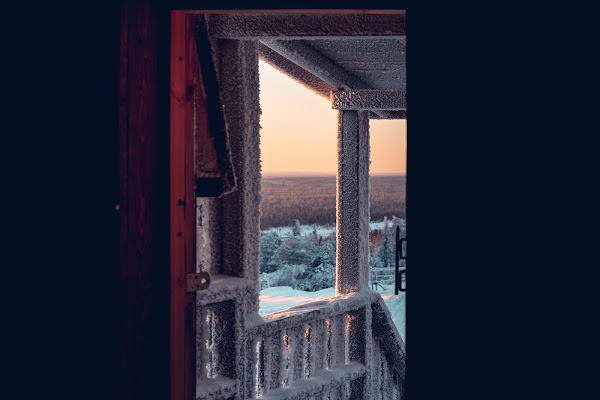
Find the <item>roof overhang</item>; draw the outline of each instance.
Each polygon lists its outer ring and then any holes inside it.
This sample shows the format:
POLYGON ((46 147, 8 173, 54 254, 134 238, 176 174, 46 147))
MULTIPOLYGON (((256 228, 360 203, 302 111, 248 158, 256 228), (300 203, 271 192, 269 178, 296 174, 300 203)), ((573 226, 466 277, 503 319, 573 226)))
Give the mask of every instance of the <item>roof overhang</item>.
POLYGON ((404 97, 391 102, 402 106, 388 109, 370 108, 370 117, 382 119, 406 119, 406 13, 372 14, 326 14, 212 14, 208 15, 208 31, 210 39, 241 39, 258 40, 260 58, 321 96, 332 100, 332 91, 386 91, 388 96, 402 93, 404 97))

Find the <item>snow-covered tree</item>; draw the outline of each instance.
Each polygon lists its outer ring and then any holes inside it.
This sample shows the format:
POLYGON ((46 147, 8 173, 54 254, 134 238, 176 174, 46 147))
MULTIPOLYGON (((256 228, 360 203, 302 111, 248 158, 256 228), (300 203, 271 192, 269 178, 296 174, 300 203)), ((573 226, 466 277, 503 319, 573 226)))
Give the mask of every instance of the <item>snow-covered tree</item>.
POLYGON ((308 266, 315 258, 317 254, 318 248, 317 244, 301 236, 301 226, 299 220, 294 220, 295 222, 292 228, 292 235, 288 240, 281 244, 273 256, 272 261, 276 266, 285 264, 296 265, 301 265, 308 266))
POLYGON ((370 268, 382 268, 382 264, 380 258, 375 255, 375 254, 370 252, 369 255, 369 262, 370 268))
POLYGON ((273 262, 273 257, 279 248, 281 244, 281 239, 275 230, 269 232, 261 237, 260 250, 260 271, 269 273, 277 269, 277 264, 273 262))
POLYGON ((301 274, 297 277, 299 281, 298 286, 299 289, 307 291, 316 291, 335 286, 335 250, 334 243, 327 241, 320 248, 320 250, 315 258, 303 274, 301 274))
POLYGON ((318 241, 318 237, 317 230, 315 223, 314 225, 313 223, 312 230, 310 237, 310 240, 315 243, 319 242, 318 241))
POLYGON ((393 242, 391 229, 388 226, 387 221, 387 217, 384 217, 384 224, 382 238, 377 249, 377 256, 379 259, 383 268, 389 268, 394 267, 395 259, 395 243, 393 242))
POLYGON ((330 248, 332 252, 333 256, 333 263, 335 267, 336 253, 337 248, 336 235, 336 231, 334 230, 327 238, 327 243, 331 245, 330 248))
POLYGON ((292 228, 292 236, 298 237, 301 236, 301 225, 299 220, 298 219, 294 219, 294 225, 292 228))

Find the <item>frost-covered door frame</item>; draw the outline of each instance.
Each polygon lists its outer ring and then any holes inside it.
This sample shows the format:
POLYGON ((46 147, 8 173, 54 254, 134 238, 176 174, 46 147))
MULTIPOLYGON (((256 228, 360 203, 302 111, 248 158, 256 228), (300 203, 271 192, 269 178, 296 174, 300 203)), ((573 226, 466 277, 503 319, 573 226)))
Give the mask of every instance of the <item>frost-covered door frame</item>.
MULTIPOLYGON (((223 39, 213 42, 214 57, 221 93, 230 151, 236 178, 237 191, 218 199, 211 199, 207 216, 215 230, 210 241, 212 256, 206 270, 216 279, 201 299, 194 293, 185 293, 186 274, 197 272, 196 235, 196 196, 194 158, 195 101, 189 90, 193 83, 192 69, 195 41, 196 15, 201 11, 171 11, 170 187, 171 294, 170 309, 170 383, 172 400, 196 398, 201 389, 196 380, 202 375, 206 352, 198 351, 197 343, 204 343, 203 321, 197 319, 199 312, 204 318, 205 306, 221 307, 225 304, 233 304, 232 315, 228 324, 232 329, 221 334, 234 336, 234 341, 242 345, 229 350, 230 356, 223 355, 216 365, 217 372, 232 377, 239 382, 248 382, 244 365, 234 361, 245 359, 246 347, 243 339, 246 318, 253 315, 258 316, 259 277, 260 155, 258 63, 258 40, 223 39)), ((246 388, 239 385, 226 388, 245 398, 246 388)))
POLYGON ((194 27, 192 19, 184 12, 173 11, 171 16, 170 87, 170 246, 170 399, 190 399, 195 396, 196 386, 195 368, 196 358, 196 339, 194 330, 195 320, 195 293, 185 293, 186 274, 196 272, 196 239, 195 182, 193 156, 194 156, 193 103, 187 94, 187 90, 190 79, 192 64, 191 40, 194 27))
MULTIPOLYGON (((219 14, 238 13, 252 16, 258 24, 242 24, 247 30, 237 30, 239 20, 223 18, 218 37, 212 38, 232 160, 236 176, 237 191, 211 203, 208 215, 217 234, 211 240, 212 253, 208 269, 216 279, 209 290, 196 293, 185 293, 185 274, 196 272, 196 229, 194 155, 194 134, 193 101, 188 95, 194 16, 209 11, 172 11, 171 26, 171 266, 171 400, 204 397, 246 399, 254 396, 252 360, 256 338, 250 334, 266 323, 258 315, 260 230, 259 225, 261 193, 258 63, 259 39, 266 34, 260 24, 265 24, 278 39, 286 39, 291 25, 313 37, 320 35, 319 27, 302 16, 296 17, 293 25, 280 15, 251 15, 261 11, 218 11, 219 14), (196 330, 196 317, 205 318, 205 309, 232 327, 230 331, 220 333, 234 336, 232 345, 214 366, 219 374, 232 379, 219 381, 224 385, 221 392, 203 393, 203 386, 196 380, 202 375, 207 353, 202 347, 206 332, 196 330)), ((369 176, 369 108, 359 107, 339 110, 337 200, 337 294, 347 294, 368 289, 369 176)), ((371 305, 362 305, 355 312, 358 324, 367 328, 350 334, 349 339, 361 348, 359 361, 368 368, 371 362, 371 305)), ((363 14, 363 10, 284 10, 291 14, 363 14)), ((326 36, 356 35, 355 24, 338 24, 339 32, 326 32, 326 36)), ((363 394, 371 393, 371 376, 365 382, 355 386, 363 394)), ((376 25, 374 29, 388 29, 382 25, 376 25)), ((393 327, 388 320, 386 332, 393 327)), ((270 329, 277 324, 266 324, 270 329)))

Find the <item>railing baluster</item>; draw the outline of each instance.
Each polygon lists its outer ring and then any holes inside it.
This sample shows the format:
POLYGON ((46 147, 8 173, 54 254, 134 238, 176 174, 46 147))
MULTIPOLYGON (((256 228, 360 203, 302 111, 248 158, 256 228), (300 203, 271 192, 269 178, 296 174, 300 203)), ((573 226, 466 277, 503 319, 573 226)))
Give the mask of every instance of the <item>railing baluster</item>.
POLYGON ((254 397, 258 398, 262 398, 264 396, 265 376, 265 359, 264 344, 264 340, 258 338, 255 342, 255 346, 256 352, 255 352, 254 375, 255 382, 254 389, 254 397))
POLYGON ((281 384, 282 387, 288 387, 291 383, 293 378, 292 353, 292 345, 293 339, 290 330, 286 329, 283 333, 282 337, 281 346, 281 366, 280 370, 281 384))
POLYGON ((303 378, 304 352, 304 348, 303 344, 304 340, 304 330, 302 326, 292 328, 293 336, 293 347, 292 345, 293 353, 293 380, 298 380, 303 378))
POLYGON ((264 364, 263 387, 263 395, 267 395, 270 389, 271 374, 272 362, 272 343, 271 336, 268 336, 263 339, 264 364))
MULTIPOLYGON (((247 332, 253 332, 245 337, 246 370, 241 377, 240 398, 250 399, 277 398, 289 396, 301 398, 309 393, 311 398, 322 400, 365 399, 382 400, 404 399, 403 377, 391 372, 388 357, 383 351, 385 347, 381 347, 378 331, 374 329, 371 312, 373 302, 369 301, 349 309, 343 301, 334 313, 329 310, 312 318, 298 318, 278 321, 272 324, 256 325, 247 332), (333 369, 334 373, 324 371, 333 369)), ((204 313, 205 319, 203 350, 208 350, 212 342, 219 343, 220 335, 213 336, 213 331, 221 333, 219 309, 211 317, 208 306, 204 313), (216 321, 217 329, 211 328, 210 321, 216 321)), ((210 351, 203 351, 203 355, 210 355, 210 351)), ((222 375, 217 367, 217 375, 222 375)), ((222 350, 219 344, 215 349, 222 350)))
POLYGON ((314 361, 314 372, 324 369, 326 354, 327 350, 326 345, 326 323, 324 319, 320 319, 313 322, 314 332, 313 338, 314 348, 314 353, 313 357, 314 361))
POLYGON ((345 363, 345 356, 346 352, 345 348, 346 340, 346 336, 344 318, 344 314, 333 316, 333 321, 334 333, 335 337, 333 349, 334 361, 335 359, 334 367, 339 366, 343 366, 345 363))
POLYGON ((275 389, 281 385, 280 378, 281 374, 280 374, 282 355, 282 334, 271 334, 270 369, 270 389, 275 389))
POLYGON ((334 367, 335 363, 335 358, 334 360, 335 352, 334 354, 335 337, 334 330, 333 319, 326 319, 326 341, 325 346, 326 350, 325 355, 325 366, 328 370, 334 367))
POLYGON ((304 373, 303 375, 305 379, 307 379, 313 376, 315 368, 314 366, 315 362, 314 357, 315 348, 314 343, 314 328, 309 324, 305 324, 305 331, 303 345, 304 343, 304 373))
POLYGON ((353 316, 347 313, 344 316, 344 364, 349 364, 352 360, 351 354, 352 352, 353 342, 351 341, 352 331, 352 322, 353 316))

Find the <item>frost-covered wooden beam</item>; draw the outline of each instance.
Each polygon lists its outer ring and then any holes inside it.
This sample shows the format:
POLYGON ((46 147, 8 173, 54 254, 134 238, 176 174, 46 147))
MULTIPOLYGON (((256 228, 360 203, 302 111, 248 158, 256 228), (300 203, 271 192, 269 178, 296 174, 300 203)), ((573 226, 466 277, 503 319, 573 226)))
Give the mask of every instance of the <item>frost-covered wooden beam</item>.
POLYGON ((407 111, 405 110, 400 110, 396 111, 387 111, 387 116, 383 117, 377 114, 373 111, 370 111, 369 114, 370 119, 407 119, 407 111))
POLYGON ((331 98, 332 108, 339 110, 406 110, 406 91, 402 90, 345 90, 341 91, 331 91, 331 98))
MULTIPOLYGON (((336 64, 329 58, 303 41, 293 40, 266 40, 261 42, 267 47, 298 66, 335 88, 348 90, 359 89, 372 89, 369 85, 348 71, 336 64)), ((389 114, 384 111, 374 111, 383 118, 390 118, 389 114)))
POLYGON ((265 15, 233 14, 213 14, 209 16, 209 36, 214 39, 250 39, 283 38, 289 39, 318 38, 352 37, 357 38, 370 38, 377 37, 398 38, 406 35, 406 14, 400 14, 314 14, 310 15, 296 14, 265 15))
POLYGON ((271 49, 261 42, 259 42, 259 58, 268 63, 280 71, 290 76, 307 88, 324 98, 329 99, 331 91, 336 89, 336 88, 283 56, 271 49))
POLYGON ((246 292, 243 300, 247 306, 246 313, 258 312, 260 227, 259 228, 260 208, 260 131, 259 120, 260 116, 258 62, 258 45, 257 41, 223 40, 219 42, 220 68, 220 81, 225 120, 227 127, 231 156, 236 174, 238 191, 222 197, 222 273, 233 276, 248 279, 254 282, 254 287, 246 292))
POLYGON ((349 111, 343 110, 338 112, 338 170, 336 186, 336 238, 337 242, 336 261, 336 294, 344 294, 360 291, 368 288, 369 195, 369 124, 368 111, 349 111))
POLYGON ((338 89, 352 90, 353 89, 370 89, 369 85, 348 71, 334 63, 331 59, 321 53, 303 41, 281 40, 266 40, 262 42, 268 47, 338 89))

